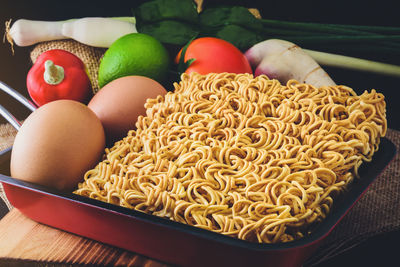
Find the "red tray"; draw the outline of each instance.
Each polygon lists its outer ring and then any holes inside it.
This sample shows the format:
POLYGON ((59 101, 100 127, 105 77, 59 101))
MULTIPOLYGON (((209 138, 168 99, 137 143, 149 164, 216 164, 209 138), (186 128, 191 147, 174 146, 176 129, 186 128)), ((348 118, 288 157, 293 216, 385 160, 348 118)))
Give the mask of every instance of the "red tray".
POLYGON ((28 217, 38 222, 76 234, 141 254, 165 262, 182 266, 252 266, 256 265, 265 266, 301 266, 310 257, 320 244, 363 194, 374 180, 389 163, 396 153, 396 149, 393 143, 383 137, 380 147, 370 163, 364 163, 360 170, 361 179, 355 180, 348 192, 335 201, 333 209, 326 219, 315 228, 311 234, 293 242, 278 244, 263 244, 253 243, 229 237, 216 233, 154 216, 69 193, 63 193, 41 186, 14 179, 9 176, 9 165, 11 148, 0 153, 0 181, 3 185, 7 196, 12 205, 28 217))

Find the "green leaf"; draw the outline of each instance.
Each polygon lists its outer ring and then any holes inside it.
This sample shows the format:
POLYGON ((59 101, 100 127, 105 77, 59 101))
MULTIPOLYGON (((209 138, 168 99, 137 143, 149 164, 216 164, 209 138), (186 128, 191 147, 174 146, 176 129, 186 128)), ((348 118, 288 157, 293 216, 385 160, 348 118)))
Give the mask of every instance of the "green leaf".
POLYGON ((186 70, 196 59, 194 58, 188 59, 185 63, 185 57, 187 49, 193 40, 197 38, 197 36, 195 36, 190 40, 188 41, 186 45, 182 48, 182 51, 179 60, 177 68, 179 75, 185 72, 186 70))
POLYGON ((223 39, 232 43, 242 50, 246 49, 257 42, 264 40, 258 35, 259 30, 253 29, 262 29, 262 23, 251 14, 246 8, 237 6, 212 8, 206 9, 199 15, 193 1, 191 0, 154 0, 144 3, 134 10, 134 15, 136 18, 136 25, 138 32, 148 34, 156 38, 162 43, 176 45, 183 45, 187 43, 195 36, 212 36, 223 39))
POLYGON ((198 15, 196 7, 193 0, 154 0, 153 1, 149 1, 142 4, 134 10, 134 15, 139 23, 140 24, 145 22, 150 23, 159 21, 164 20, 169 20, 173 19, 193 23, 198 23, 198 15))
POLYGON ((227 25, 235 25, 240 26, 244 28, 256 30, 262 30, 263 26, 260 20, 256 18, 251 14, 247 8, 238 6, 233 6, 231 7, 225 7, 209 8, 204 10, 200 15, 200 22, 202 26, 207 27, 219 27, 227 25))
POLYGON ((196 7, 192 0, 152 0, 154 1, 149 1, 142 4, 132 11, 136 19, 136 25, 138 32, 148 34, 156 38, 162 43, 176 45, 183 45, 189 41, 192 37, 197 35, 199 31, 198 28, 198 15, 196 7))
POLYGON ((190 68, 190 65, 197 59, 194 58, 192 58, 190 59, 185 62, 186 66, 186 70, 189 66, 190 68))
POLYGON ((191 25, 176 21, 168 20, 164 20, 166 21, 161 21, 149 24, 140 25, 142 26, 138 30, 139 32, 144 33, 150 35, 154 37, 163 43, 175 45, 183 45, 195 36, 197 36, 199 32, 191 25))
POLYGON ((262 33, 263 26, 261 22, 251 14, 247 8, 238 6, 234 6, 230 7, 218 7, 205 9, 200 15, 200 22, 202 31, 202 35, 207 35, 223 39, 230 42, 238 48, 243 51, 249 48, 258 42, 265 40, 265 36, 262 33))

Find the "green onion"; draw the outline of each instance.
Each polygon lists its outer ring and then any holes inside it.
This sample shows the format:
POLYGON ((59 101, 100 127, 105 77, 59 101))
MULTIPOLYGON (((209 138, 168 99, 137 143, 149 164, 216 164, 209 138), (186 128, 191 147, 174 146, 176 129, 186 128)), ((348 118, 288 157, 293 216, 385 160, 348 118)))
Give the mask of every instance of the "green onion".
POLYGON ((339 55, 328 53, 303 49, 307 53, 315 60, 322 65, 336 67, 351 69, 370 72, 383 74, 387 75, 400 77, 400 66, 378 62, 362 59, 351 57, 339 55))

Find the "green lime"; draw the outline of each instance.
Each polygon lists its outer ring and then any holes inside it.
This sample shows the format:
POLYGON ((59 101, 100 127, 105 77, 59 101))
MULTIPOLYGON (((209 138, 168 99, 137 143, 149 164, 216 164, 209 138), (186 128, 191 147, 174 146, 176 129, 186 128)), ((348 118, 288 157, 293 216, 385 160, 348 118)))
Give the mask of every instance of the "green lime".
POLYGON ((166 78, 169 65, 169 57, 166 48, 156 39, 150 35, 139 33, 130 33, 118 39, 108 48, 100 62, 98 76, 98 80, 100 88, 115 79, 126 76, 134 75, 145 76, 155 80, 161 83, 166 78))

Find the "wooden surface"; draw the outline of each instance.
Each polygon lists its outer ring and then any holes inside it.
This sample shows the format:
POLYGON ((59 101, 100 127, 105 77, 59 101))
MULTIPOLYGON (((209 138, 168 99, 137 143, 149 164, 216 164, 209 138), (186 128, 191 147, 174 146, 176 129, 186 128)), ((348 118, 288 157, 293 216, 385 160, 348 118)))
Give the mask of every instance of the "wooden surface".
POLYGON ((40 224, 26 217, 14 208, 0 221, 0 267, 13 260, 18 260, 21 262, 31 262, 33 267, 33 262, 57 263, 82 265, 84 264, 100 266, 137 266, 160 267, 167 267, 167 265, 140 255, 110 246, 72 234, 40 224))

